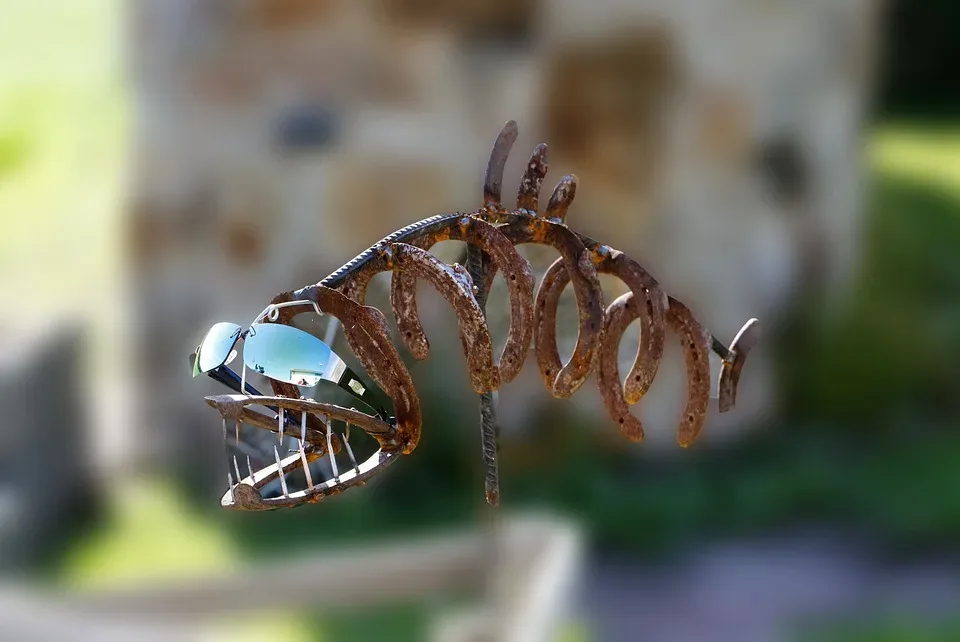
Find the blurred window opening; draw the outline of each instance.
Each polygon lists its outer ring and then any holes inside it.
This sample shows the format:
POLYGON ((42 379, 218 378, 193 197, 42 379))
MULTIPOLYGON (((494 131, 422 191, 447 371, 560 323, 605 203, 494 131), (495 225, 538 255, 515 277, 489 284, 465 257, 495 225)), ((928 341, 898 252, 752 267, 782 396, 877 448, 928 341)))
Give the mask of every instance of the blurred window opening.
POLYGON ((781 136, 762 143, 758 152, 758 160, 759 170, 765 187, 778 202, 788 206, 796 205, 803 199, 809 188, 809 178, 806 159, 800 144, 794 137, 781 136))
POLYGON ((312 105, 301 105, 288 110, 280 116, 277 125, 277 143, 282 151, 293 152, 319 151, 333 145, 336 141, 338 130, 338 124, 336 116, 331 111, 320 106, 312 105))

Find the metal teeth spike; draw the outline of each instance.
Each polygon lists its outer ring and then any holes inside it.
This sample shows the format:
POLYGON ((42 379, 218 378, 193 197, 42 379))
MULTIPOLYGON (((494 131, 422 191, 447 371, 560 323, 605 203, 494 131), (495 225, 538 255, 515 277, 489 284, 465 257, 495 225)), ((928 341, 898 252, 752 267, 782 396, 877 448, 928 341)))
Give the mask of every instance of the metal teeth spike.
POLYGON ((284 422, 284 415, 285 413, 284 408, 280 407, 278 415, 278 441, 282 444, 284 436, 284 432, 283 428, 284 422))
MULTIPOLYGON (((233 473, 230 471, 229 452, 227 445, 226 418, 222 418, 222 428, 225 453, 228 454, 228 469, 227 471, 228 487, 232 495, 235 486, 241 478, 238 471, 235 466, 234 470, 236 471, 237 481, 234 481, 233 473)), ((236 466, 236 460, 234 456, 233 461, 236 466)))
POLYGON ((331 316, 325 331, 324 338, 324 342, 328 345, 332 346, 340 323, 336 317, 331 316))
POLYGON ((274 450, 276 462, 278 470, 278 476, 281 484, 282 492, 284 497, 288 496, 288 490, 287 486, 284 472, 282 466, 281 460, 277 446, 274 446, 274 450))
POLYGON ((332 435, 331 420, 326 418, 326 439, 327 451, 334 479, 338 484, 340 482, 338 468, 332 446, 332 435))
POLYGON ((238 484, 243 478, 240 473, 237 458, 235 454, 232 459, 233 463, 234 471, 237 477, 238 484))
POLYGON ((349 441, 350 437, 350 424, 348 423, 346 427, 344 439, 344 444, 346 448, 349 458, 353 466, 355 472, 359 477, 360 471, 349 441))
POLYGON ((312 491, 314 488, 312 477, 306 455, 303 441, 300 442, 300 455, 303 469, 306 479, 308 490, 312 491))

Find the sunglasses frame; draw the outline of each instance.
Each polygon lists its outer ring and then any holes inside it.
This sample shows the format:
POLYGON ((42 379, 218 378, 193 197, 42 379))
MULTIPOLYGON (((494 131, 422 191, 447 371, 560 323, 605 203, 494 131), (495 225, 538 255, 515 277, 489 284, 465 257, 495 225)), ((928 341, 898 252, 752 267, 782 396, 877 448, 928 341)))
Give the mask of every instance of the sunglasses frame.
POLYGON ((201 370, 199 365, 200 357, 200 351, 210 333, 217 324, 214 324, 206 333, 195 351, 195 357, 192 368, 193 378, 202 374, 207 374, 225 366, 238 341, 246 335, 241 325, 237 324, 237 331, 224 359, 215 367, 205 371, 201 370))
MULTIPOLYGON (((279 319, 279 309, 301 305, 311 305, 319 316, 324 316, 316 302, 305 300, 299 300, 268 305, 245 330, 238 325, 240 329, 230 346, 224 361, 217 366, 204 372, 199 369, 200 350, 210 331, 209 329, 191 357, 192 362, 193 376, 203 373, 237 393, 247 395, 248 391, 255 396, 264 396, 246 382, 246 363, 240 376, 225 364, 239 341, 256 332, 255 327, 265 318, 272 322, 279 319)), ((321 381, 330 381, 373 410, 380 419, 391 423, 394 419, 371 393, 371 387, 362 381, 360 377, 349 368, 338 354, 325 342, 318 338, 313 337, 327 345, 332 357, 340 363, 333 370, 333 378, 321 378, 321 381)), ((276 408, 269 408, 276 412, 276 408)))

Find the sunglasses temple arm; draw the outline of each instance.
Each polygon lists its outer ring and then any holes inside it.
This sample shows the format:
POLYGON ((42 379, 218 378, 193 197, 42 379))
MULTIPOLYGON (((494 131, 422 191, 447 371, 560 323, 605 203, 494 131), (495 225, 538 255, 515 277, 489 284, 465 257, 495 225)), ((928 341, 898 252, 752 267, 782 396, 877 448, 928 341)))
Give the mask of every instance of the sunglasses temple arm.
MULTIPOLYGON (((241 378, 227 366, 221 366, 208 372, 208 376, 238 393, 244 394, 241 389, 241 378)), ((255 396, 261 396, 263 395, 248 383, 246 386, 247 392, 255 396)))
POLYGON ((390 419, 389 415, 382 405, 374 396, 370 388, 360 380, 360 378, 349 368, 345 368, 336 384, 354 397, 366 405, 374 409, 381 418, 386 421, 390 419))

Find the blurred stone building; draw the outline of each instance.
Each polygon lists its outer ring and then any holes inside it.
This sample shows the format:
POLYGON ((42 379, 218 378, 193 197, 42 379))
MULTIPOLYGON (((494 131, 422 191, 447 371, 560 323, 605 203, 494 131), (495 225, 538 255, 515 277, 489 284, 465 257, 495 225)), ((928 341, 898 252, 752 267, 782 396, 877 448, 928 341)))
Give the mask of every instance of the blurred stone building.
MULTIPOLYGON (((755 1, 587 0, 493 1, 457 0, 136 0, 129 4, 129 48, 137 117, 135 174, 129 216, 129 256, 139 313, 141 382, 151 448, 195 451, 199 433, 211 421, 200 397, 213 387, 188 377, 187 356, 210 324, 224 318, 246 323, 279 291, 315 282, 393 229, 438 212, 474 209, 480 202, 483 167, 493 138, 507 119, 517 119, 522 135, 507 170, 507 190, 513 190, 528 152, 541 140, 550 144, 548 188, 565 173, 575 172, 581 181, 569 224, 636 257, 725 342, 750 315, 773 327, 798 287, 842 287, 856 260, 861 189, 860 134, 874 69, 877 11, 874 0, 755 1)), ((773 408, 775 372, 761 349, 746 371, 737 413, 710 418, 709 434, 721 439, 773 408)), ((644 410, 652 442, 670 444, 683 390, 680 358, 671 352, 644 410)), ((522 378, 501 393, 503 429, 520 429, 540 404, 552 403, 531 364, 522 378)), ((445 333, 443 303, 426 295, 421 303, 429 337, 445 333)), ((601 404, 590 384, 575 397, 574 406, 593 413, 601 404)), ((540 270, 548 266, 549 253, 526 252, 540 270)), ((625 363, 636 347, 635 335, 620 346, 625 363)), ((495 329, 506 313, 493 303, 491 313, 495 329)), ((432 372, 450 370, 433 356, 432 372)), ((447 376, 451 390, 467 380, 447 376)), ((608 300, 620 293, 611 282, 608 300)))

